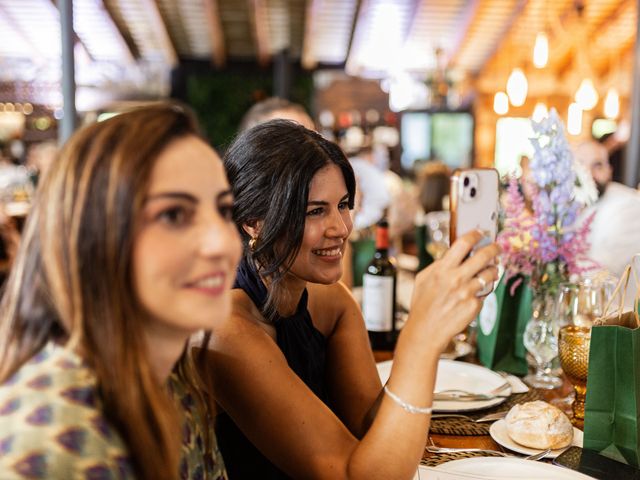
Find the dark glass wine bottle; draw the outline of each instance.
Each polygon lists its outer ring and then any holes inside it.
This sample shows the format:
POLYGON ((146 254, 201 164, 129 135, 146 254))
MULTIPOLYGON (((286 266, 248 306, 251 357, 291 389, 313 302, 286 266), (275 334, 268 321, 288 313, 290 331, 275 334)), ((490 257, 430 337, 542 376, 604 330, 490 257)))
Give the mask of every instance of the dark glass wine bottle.
POLYGON ((367 267, 363 277, 363 313, 372 348, 376 350, 393 350, 397 337, 395 325, 396 281, 396 271, 395 260, 389 256, 389 241, 388 222, 383 219, 376 226, 376 251, 371 262, 367 267))

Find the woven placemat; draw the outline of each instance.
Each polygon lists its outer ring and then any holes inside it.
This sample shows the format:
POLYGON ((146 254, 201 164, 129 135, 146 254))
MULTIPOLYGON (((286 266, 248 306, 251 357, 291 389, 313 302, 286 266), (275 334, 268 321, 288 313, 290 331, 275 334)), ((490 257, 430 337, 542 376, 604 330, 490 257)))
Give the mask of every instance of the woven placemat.
POLYGON ((430 454, 426 452, 421 461, 421 464, 424 465, 434 467, 450 461, 468 458, 479 457, 498 457, 503 456, 498 453, 484 452, 460 452, 448 453, 430 454))
MULTIPOLYGON (((491 422, 481 423, 476 423, 465 418, 457 417, 445 417, 443 418, 432 418, 430 426, 430 433, 436 434, 468 436, 488 435, 491 424, 491 422)), ((479 418, 488 414, 508 410, 515 405, 518 404, 536 400, 540 400, 543 398, 541 393, 531 389, 529 392, 511 395, 506 401, 496 406, 487 409, 470 412, 460 412, 473 419, 479 418)))

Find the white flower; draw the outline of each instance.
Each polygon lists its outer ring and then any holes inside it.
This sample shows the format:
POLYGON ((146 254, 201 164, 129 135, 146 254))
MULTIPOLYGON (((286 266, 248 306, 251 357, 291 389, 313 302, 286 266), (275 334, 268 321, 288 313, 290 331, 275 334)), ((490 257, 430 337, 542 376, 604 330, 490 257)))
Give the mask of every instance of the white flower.
POLYGON ((596 185, 590 173, 584 165, 583 165, 574 158, 572 163, 576 177, 573 191, 574 199, 582 205, 584 206, 588 206, 594 203, 598 198, 598 193, 596 185))

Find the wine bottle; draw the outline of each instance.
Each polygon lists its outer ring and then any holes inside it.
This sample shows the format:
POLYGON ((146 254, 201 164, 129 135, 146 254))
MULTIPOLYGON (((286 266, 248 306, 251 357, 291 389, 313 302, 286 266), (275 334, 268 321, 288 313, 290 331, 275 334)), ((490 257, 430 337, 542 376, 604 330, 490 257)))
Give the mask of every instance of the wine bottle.
POLYGON ((396 271, 395 260, 389 256, 389 241, 388 222, 383 219, 376 225, 376 251, 372 260, 367 267, 363 276, 363 313, 371 345, 374 350, 393 350, 397 337, 395 325, 396 279, 396 271))

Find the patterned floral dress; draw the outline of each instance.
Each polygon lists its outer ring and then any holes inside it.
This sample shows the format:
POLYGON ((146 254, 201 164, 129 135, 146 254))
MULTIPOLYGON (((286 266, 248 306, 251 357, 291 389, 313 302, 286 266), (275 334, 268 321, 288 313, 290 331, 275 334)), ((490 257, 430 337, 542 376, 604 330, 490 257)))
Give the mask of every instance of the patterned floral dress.
MULTIPOLYGON (((72 352, 50 343, 27 363, 11 378, 0 386, 0 480, 48 479, 93 479, 97 480, 134 479, 135 477, 126 446, 116 430, 110 426, 103 415, 96 389, 96 380, 91 370, 72 352)), ((193 424, 200 418, 186 407, 180 478, 197 479, 227 479, 223 463, 213 437, 213 452, 207 456, 203 447, 201 427, 208 424, 193 424)), ((179 404, 190 406, 192 402, 176 380, 171 390, 179 404)))

